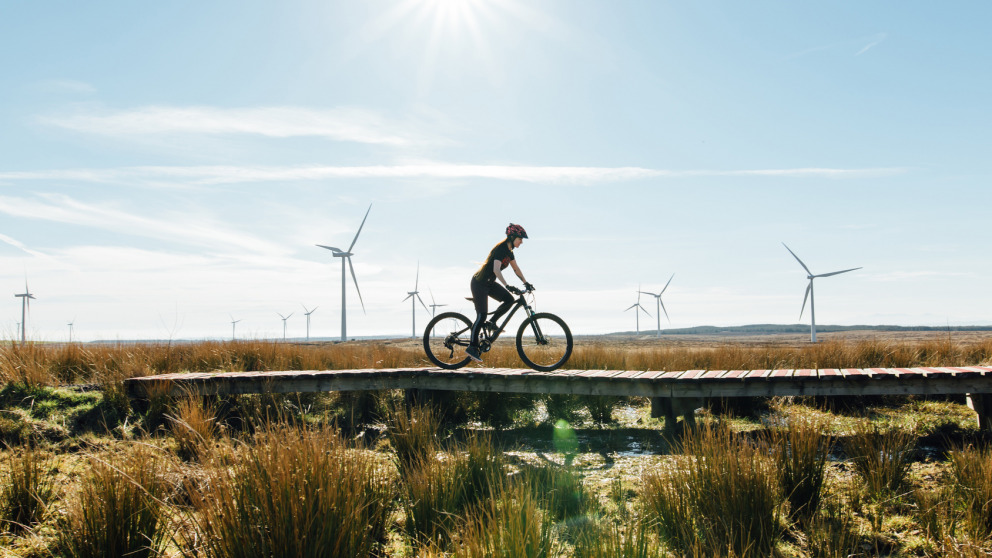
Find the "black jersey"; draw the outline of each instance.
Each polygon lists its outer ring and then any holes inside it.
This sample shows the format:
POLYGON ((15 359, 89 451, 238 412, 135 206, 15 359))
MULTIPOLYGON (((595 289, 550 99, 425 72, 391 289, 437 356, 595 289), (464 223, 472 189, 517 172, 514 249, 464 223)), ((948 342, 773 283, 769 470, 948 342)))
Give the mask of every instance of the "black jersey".
POLYGON ((515 257, 507 241, 502 241, 491 250, 486 260, 478 271, 472 276, 479 281, 487 283, 492 283, 497 279, 493 268, 493 261, 500 261, 500 270, 505 269, 515 257))

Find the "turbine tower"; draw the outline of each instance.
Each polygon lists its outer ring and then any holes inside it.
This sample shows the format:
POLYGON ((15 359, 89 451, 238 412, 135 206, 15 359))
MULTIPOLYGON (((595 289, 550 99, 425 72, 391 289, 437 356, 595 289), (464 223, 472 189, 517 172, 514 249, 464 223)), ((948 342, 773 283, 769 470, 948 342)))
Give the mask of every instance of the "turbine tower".
POLYGON ((783 241, 783 246, 791 253, 804 269, 807 273, 807 277, 809 281, 804 297, 803 305, 801 309, 800 318, 802 316, 807 298, 809 299, 811 308, 811 342, 816 343, 816 336, 815 317, 813 289, 813 279, 821 277, 827 277, 863 268, 861 267, 853 268, 824 274, 814 275, 809 269, 787 245, 783 241))
POLYGON ((14 294, 15 298, 22 298, 22 319, 20 323, 21 335, 21 342, 22 344, 26 342, 26 316, 30 306, 30 299, 36 299, 34 295, 30 293, 28 286, 27 280, 25 280, 25 293, 19 294, 14 294))
POLYGON ((402 300, 404 303, 407 299, 411 299, 412 311, 412 336, 415 340, 417 338, 415 321, 416 309, 415 303, 419 300, 426 310, 430 311, 427 306, 420 297, 418 289, 419 285, 419 260, 418 262, 417 271, 414 291, 408 292, 408 296, 402 300))
POLYGON ((315 312, 318 307, 316 307, 312 310, 308 310, 305 305, 300 304, 302 305, 305 311, 306 321, 306 340, 309 341, 310 329, 311 314, 315 312))
POLYGON ((342 314, 341 337, 341 341, 347 341, 346 322, 346 281, 345 266, 346 262, 349 269, 364 312, 365 312, 364 305, 360 292, 351 259, 352 250, 363 227, 371 208, 371 203, 352 242, 347 251, 344 251, 334 247, 323 245, 315 245, 332 251, 333 257, 342 258, 342 299, 341 310, 342 314))
POLYGON ((236 327, 236 323, 240 322, 241 320, 242 319, 234 320, 233 315, 228 315, 231 317, 232 331, 232 342, 236 339, 235 335, 236 327))
POLYGON ((638 295, 637 302, 624 311, 628 311, 634 308, 635 312, 637 332, 639 335, 639 315, 638 310, 642 311, 650 317, 650 313, 646 311, 640 303, 640 284, 638 290, 638 295))
POLYGON ((283 336, 284 343, 286 340, 286 330, 287 326, 286 323, 289 318, 294 314, 292 313, 284 317, 281 313, 277 313, 281 318, 283 321, 284 338, 283 336))
POLYGON ((643 294, 647 294, 655 297, 657 302, 656 312, 658 323, 657 332, 657 336, 661 337, 660 318, 661 313, 663 310, 670 324, 670 319, 664 306, 661 298, 674 276, 674 272, 663 289, 657 294, 648 292, 638 291, 643 294))

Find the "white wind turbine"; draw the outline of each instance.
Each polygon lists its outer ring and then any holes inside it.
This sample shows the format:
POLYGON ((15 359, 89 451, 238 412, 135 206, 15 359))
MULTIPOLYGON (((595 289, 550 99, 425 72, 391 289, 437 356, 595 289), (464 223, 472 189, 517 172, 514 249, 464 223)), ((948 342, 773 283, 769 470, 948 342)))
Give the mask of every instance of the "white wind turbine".
POLYGON ((21 343, 26 342, 26 316, 30 307, 30 300, 36 298, 32 293, 31 295, 28 285, 27 280, 25 280, 25 293, 19 294, 14 294, 15 298, 22 298, 22 319, 20 324, 21 334, 21 343))
POLYGON ((284 335, 283 340, 286 341, 286 337, 287 321, 293 314, 293 312, 286 316, 284 316, 280 313, 277 313, 281 318, 283 321, 283 331, 284 335))
POLYGON ((639 335, 639 315, 638 310, 642 311, 649 316, 651 315, 648 311, 641 306, 640 301, 640 284, 638 290, 638 295, 637 302, 624 311, 628 311, 634 308, 635 312, 637 332, 639 335))
POLYGON ((411 299, 412 311, 412 336, 415 340, 417 336, 416 331, 415 319, 416 311, 416 302, 419 300, 426 310, 430 312, 430 310, 420 297, 418 288, 419 286, 419 261, 418 264, 414 291, 408 292, 408 296, 402 300, 404 303, 407 299, 411 299))
POLYGON ((363 313, 365 312, 364 305, 360 292, 351 259, 353 253, 351 252, 363 227, 371 208, 371 203, 361 224, 348 250, 344 251, 334 247, 316 244, 316 246, 331 250, 335 258, 342 258, 342 301, 341 308, 342 314, 341 341, 346 341, 347 337, 346 328, 346 283, 345 266, 346 262, 351 272, 352 278, 363 309, 363 313))
POLYGON ((232 342, 236 339, 235 335, 236 329, 236 323, 240 322, 241 320, 242 319, 234 320, 233 315, 229 315, 231 319, 232 329, 232 342))
POLYGON ((638 292, 642 294, 647 294, 655 297, 657 302, 656 314, 658 322, 657 333, 658 337, 661 337, 660 318, 661 313, 663 310, 670 324, 670 320, 661 298, 674 276, 674 272, 663 289, 658 294, 641 291, 638 292))
POLYGON ((67 323, 67 325, 69 329, 69 343, 71 343, 73 334, 74 323, 75 317, 73 320, 67 323))
MULTIPOLYGON (((432 319, 434 318, 436 313, 436 309, 439 307, 447 306, 447 304, 437 304, 433 296, 432 290, 429 287, 429 292, 433 303, 429 306, 431 310, 431 315, 432 319)), ((432 334, 433 336, 433 331, 432 334)))
POLYGON ((306 322, 306 340, 309 341, 310 329, 311 314, 315 312, 315 311, 319 306, 309 311, 306 306, 301 304, 305 310, 306 322))
POLYGON ((814 307, 813 284, 813 279, 821 277, 827 277, 863 268, 861 267, 853 268, 824 274, 814 275, 809 269, 787 245, 783 242, 783 246, 791 253, 804 269, 807 273, 807 277, 809 281, 804 297, 803 305, 801 309, 800 319, 804 310, 807 298, 809 299, 811 308, 811 342, 816 343, 815 313, 814 307))

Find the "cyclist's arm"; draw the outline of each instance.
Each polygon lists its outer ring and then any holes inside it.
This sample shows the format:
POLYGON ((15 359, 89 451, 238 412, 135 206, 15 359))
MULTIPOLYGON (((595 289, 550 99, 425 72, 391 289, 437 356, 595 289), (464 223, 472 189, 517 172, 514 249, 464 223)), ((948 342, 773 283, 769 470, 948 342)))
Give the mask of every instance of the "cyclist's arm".
MULTIPOLYGON (((498 260, 493 260, 493 269, 497 279, 505 287, 509 287, 508 283, 503 276, 501 270, 501 261, 497 259, 498 260)), ((511 260, 511 264, 516 268, 515 262, 511 260)))
POLYGON ((522 273, 515 260, 510 260, 510 264, 518 278, 524 283, 528 283, 527 282, 522 273))

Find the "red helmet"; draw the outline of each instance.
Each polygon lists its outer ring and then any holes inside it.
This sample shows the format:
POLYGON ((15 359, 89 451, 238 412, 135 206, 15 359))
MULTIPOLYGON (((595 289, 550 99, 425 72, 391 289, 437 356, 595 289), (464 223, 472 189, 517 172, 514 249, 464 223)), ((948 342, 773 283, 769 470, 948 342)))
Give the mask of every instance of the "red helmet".
POLYGON ((526 239, 528 236, 524 228, 517 224, 510 223, 506 230, 506 237, 518 237, 526 239))

